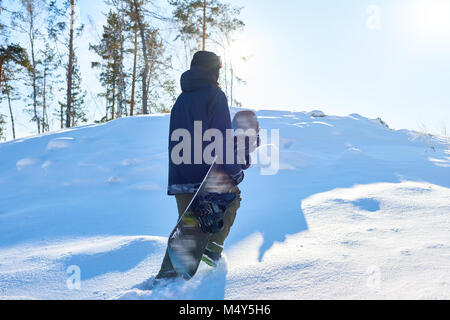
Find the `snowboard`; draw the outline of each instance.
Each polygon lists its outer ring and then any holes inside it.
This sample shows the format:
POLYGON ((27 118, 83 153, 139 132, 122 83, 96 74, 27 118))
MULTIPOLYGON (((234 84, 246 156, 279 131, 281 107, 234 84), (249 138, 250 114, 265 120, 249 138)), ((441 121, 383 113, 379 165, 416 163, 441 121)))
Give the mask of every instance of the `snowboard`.
MULTIPOLYGON (((222 170, 220 165, 213 161, 204 179, 187 208, 182 215, 169 237, 168 244, 168 251, 171 262, 176 272, 182 277, 187 280, 191 279, 196 273, 209 240, 214 232, 219 232, 223 224, 223 219, 221 226, 220 221, 229 205, 235 200, 235 194, 230 192, 235 185, 231 178, 222 170)), ((250 159, 249 154, 255 150, 259 145, 259 125, 257 117, 253 111, 245 110, 236 113, 232 122, 232 126, 236 133, 234 137, 238 155, 238 163, 249 163, 250 159), (254 129, 250 131, 246 130, 254 129)))

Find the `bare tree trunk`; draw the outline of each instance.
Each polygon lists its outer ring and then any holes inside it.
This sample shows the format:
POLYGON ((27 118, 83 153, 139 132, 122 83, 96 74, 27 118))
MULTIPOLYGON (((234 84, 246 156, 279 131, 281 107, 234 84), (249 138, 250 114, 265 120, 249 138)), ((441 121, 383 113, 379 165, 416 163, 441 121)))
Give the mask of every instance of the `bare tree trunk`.
POLYGON ((16 139, 15 131, 15 127, 13 113, 11 104, 10 93, 8 89, 6 93, 7 95, 8 103, 10 115, 12 130, 13 135, 13 139, 16 139))
POLYGON ((228 64, 226 59, 224 59, 222 63, 223 63, 223 74, 225 85, 225 94, 228 98, 229 97, 228 86, 228 64))
POLYGON ((105 122, 108 122, 108 95, 106 92, 105 97, 105 122))
POLYGON ((116 91, 115 81, 113 82, 112 95, 112 103, 111 120, 114 120, 115 118, 115 105, 116 95, 115 91, 116 91))
MULTIPOLYGON (((5 61, 4 57, 2 57, 4 56, 0 57, 0 90, 1 92, 2 84, 2 79, 1 75, 3 74, 3 65, 5 61)), ((5 81, 6 83, 6 80, 5 81)))
POLYGON ((64 105, 60 104, 60 128, 63 129, 64 127, 64 111, 63 106, 64 105))
POLYGON ((34 44, 32 44, 31 47, 31 52, 33 67, 32 76, 33 96, 33 106, 34 118, 37 123, 37 127, 38 133, 39 135, 41 133, 40 122, 40 120, 37 114, 37 87, 36 78, 37 78, 35 69, 36 65, 34 50, 34 44))
POLYGON ((41 132, 40 124, 40 120, 37 114, 37 86, 36 79, 37 81, 36 68, 36 63, 34 47, 34 12, 30 1, 27 5, 27 10, 30 17, 28 35, 30 43, 31 49, 32 65, 33 67, 31 77, 32 75, 33 98, 33 105, 34 119, 37 123, 38 134, 42 133, 41 132))
POLYGON ((4 85, 5 83, 5 88, 4 92, 6 93, 7 97, 9 110, 11 122, 13 137, 14 140, 16 138, 15 134, 15 130, 14 119, 12 108, 10 94, 10 88, 8 85, 8 80, 5 73, 2 78, 1 68, 0 70, 0 83, 3 78, 4 85))
POLYGON ((124 18, 123 1, 120 2, 122 6, 119 15, 120 13, 120 32, 119 36, 120 42, 120 54, 119 59, 120 59, 119 63, 118 94, 118 104, 117 117, 119 118, 121 117, 123 113, 124 95, 125 87, 123 69, 123 65, 124 37, 123 33, 124 23, 124 18))
MULTIPOLYGON (((155 67, 156 61, 153 60, 150 65, 149 68, 147 83, 147 96, 149 96, 150 88, 150 83, 152 83, 152 77, 154 73, 154 69, 155 67)), ((149 109, 150 113, 151 113, 151 108, 150 111, 149 109)))
MULTIPOLYGON (((42 132, 44 133, 46 128, 47 128, 47 132, 49 131, 48 124, 48 123, 46 123, 45 117, 47 112, 46 109, 47 109, 46 100, 46 72, 44 69, 43 82, 43 105, 42 112, 43 110, 42 119, 42 132)), ((48 116, 47 118, 47 122, 48 122, 48 116)))
POLYGON ((133 51, 134 57, 133 63, 132 82, 131 94, 130 111, 130 116, 134 115, 135 95, 136 78, 137 60, 138 43, 138 39, 137 30, 135 30, 134 35, 135 35, 134 42, 134 53, 133 51))
POLYGON ((71 125, 71 120, 72 112, 71 108, 72 102, 72 84, 73 62, 73 44, 74 22, 74 16, 75 12, 74 11, 75 7, 74 4, 74 0, 71 0, 70 3, 71 7, 70 22, 69 47, 69 57, 67 75, 67 89, 66 112, 66 126, 68 129, 71 125))
POLYGON ((139 7, 136 0, 134 0, 135 11, 136 17, 136 21, 138 25, 140 31, 140 35, 142 44, 142 48, 143 56, 145 64, 142 76, 142 104, 143 114, 148 114, 147 89, 147 78, 149 70, 149 63, 147 53, 147 47, 145 39, 145 28, 140 16, 139 7))
POLYGON ((204 0, 203 3, 203 26, 202 43, 202 50, 205 51, 206 49, 206 18, 207 4, 206 0, 204 0))
POLYGON ((15 130, 14 118, 12 108, 10 94, 10 88, 9 88, 7 83, 8 81, 5 75, 4 74, 5 92, 7 96, 9 111, 10 115, 13 138, 14 139, 16 139, 15 130))
POLYGON ((230 69, 231 67, 230 73, 231 71, 230 90, 230 105, 232 108, 234 103, 233 100, 233 93, 234 77, 234 69, 232 63, 230 63, 230 69))

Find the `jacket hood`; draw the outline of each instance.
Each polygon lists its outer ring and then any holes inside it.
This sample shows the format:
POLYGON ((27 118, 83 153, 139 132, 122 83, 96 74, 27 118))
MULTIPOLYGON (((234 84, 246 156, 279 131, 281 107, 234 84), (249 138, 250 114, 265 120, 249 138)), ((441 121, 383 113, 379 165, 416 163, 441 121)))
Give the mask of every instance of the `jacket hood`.
POLYGON ((210 71, 206 71, 200 68, 194 67, 182 74, 180 82, 181 82, 181 88, 183 92, 190 92, 195 91, 208 86, 218 87, 218 72, 210 71))

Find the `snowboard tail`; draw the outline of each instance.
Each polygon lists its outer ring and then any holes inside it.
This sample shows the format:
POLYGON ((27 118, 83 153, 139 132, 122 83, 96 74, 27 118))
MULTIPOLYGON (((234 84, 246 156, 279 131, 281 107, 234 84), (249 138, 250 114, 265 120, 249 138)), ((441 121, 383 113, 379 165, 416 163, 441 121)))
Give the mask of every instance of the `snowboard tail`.
POLYGON ((176 272, 185 279, 188 280, 194 276, 197 270, 209 240, 212 234, 221 231, 223 227, 223 217, 228 206, 237 197, 229 191, 234 187, 234 183, 225 173, 220 170, 218 165, 214 162, 207 174, 202 184, 178 222, 175 228, 169 237, 168 250, 170 259, 176 272))

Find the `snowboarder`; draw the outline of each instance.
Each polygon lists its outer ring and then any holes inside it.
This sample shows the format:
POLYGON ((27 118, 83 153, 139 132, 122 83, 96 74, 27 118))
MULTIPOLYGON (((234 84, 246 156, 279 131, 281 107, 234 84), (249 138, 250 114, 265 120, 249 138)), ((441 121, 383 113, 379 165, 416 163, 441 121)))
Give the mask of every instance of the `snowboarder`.
MULTIPOLYGON (((182 129, 189 131, 191 137, 194 137, 195 126, 194 122, 201 121, 203 133, 209 129, 218 129, 226 138, 226 130, 232 128, 230 112, 225 94, 220 88, 218 82, 220 70, 222 66, 220 57, 211 52, 199 51, 193 57, 190 70, 186 71, 181 77, 181 83, 182 93, 178 98, 171 112, 169 142, 169 175, 168 194, 176 197, 179 218, 188 206, 209 170, 210 166, 202 158, 201 163, 194 161, 195 143, 193 138, 191 142, 192 158, 190 163, 175 164, 171 156, 172 150, 178 142, 171 141, 170 137, 175 130, 182 129)), ((234 164, 221 164, 223 171, 229 175, 235 185, 231 191, 236 197, 226 210, 224 218, 224 227, 222 231, 213 235, 210 239, 204 253, 202 260, 211 266, 215 266, 220 259, 225 241, 235 220, 236 214, 240 206, 241 192, 237 186, 244 178, 244 171, 249 165, 234 164)), ((156 282, 163 279, 173 279, 179 277, 173 266, 167 250, 159 272, 155 278, 156 282)), ((202 155, 206 144, 204 142, 200 151, 202 155)), ((226 149, 224 145, 223 159, 226 159, 226 149)))

